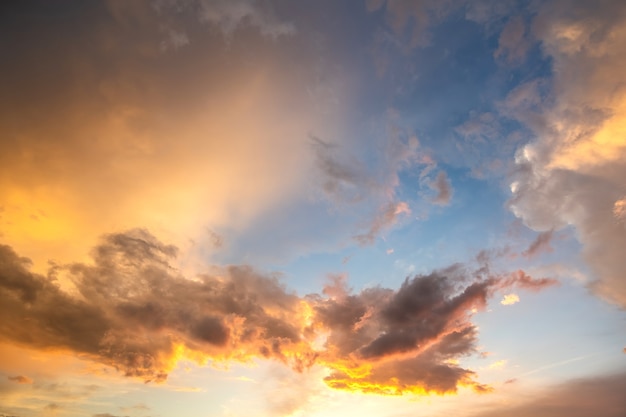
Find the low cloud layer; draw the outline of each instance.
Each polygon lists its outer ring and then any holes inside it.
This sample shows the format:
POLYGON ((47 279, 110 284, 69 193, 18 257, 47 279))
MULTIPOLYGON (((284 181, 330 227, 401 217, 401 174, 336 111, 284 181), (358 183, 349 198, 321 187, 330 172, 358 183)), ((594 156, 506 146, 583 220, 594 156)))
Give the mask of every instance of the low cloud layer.
MULTIPOLYGON (((473 310, 484 308, 488 299, 500 290, 513 287, 539 289, 555 283, 551 279, 536 280, 521 272, 502 276, 468 271, 459 266, 407 279, 398 290, 376 287, 351 295, 340 278, 325 289, 325 295, 299 296, 286 290, 274 276, 260 273, 247 266, 214 267, 212 272, 187 279, 170 266, 177 254, 176 247, 161 243, 144 230, 107 235, 92 251, 93 262, 53 266, 46 276, 30 272, 30 263, 7 246, 0 246, 0 337, 5 341, 32 348, 65 350, 118 369, 123 375, 162 382, 182 357, 198 361, 247 361, 253 358, 271 358, 301 371, 317 363, 332 370, 326 381, 330 387, 382 394, 454 392, 460 386, 471 386, 480 392, 488 389, 476 381, 474 372, 454 364, 451 360, 476 353, 478 330, 471 320, 473 310), (326 341, 319 346, 320 336, 326 341)), ((25 377, 15 377, 14 382, 26 381, 25 377)))

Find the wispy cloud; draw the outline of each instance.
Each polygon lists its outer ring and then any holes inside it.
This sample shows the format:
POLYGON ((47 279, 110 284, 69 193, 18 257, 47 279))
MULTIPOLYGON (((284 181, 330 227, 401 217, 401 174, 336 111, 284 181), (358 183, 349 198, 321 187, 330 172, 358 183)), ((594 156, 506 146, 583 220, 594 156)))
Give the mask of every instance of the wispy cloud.
POLYGON ((450 181, 444 171, 440 171, 434 181, 430 185, 432 189, 437 193, 433 198, 433 203, 440 205, 448 205, 452 197, 453 191, 450 181))
POLYGON ((17 375, 19 376, 9 376, 8 379, 19 384, 31 384, 34 382, 29 377, 21 375, 17 375))

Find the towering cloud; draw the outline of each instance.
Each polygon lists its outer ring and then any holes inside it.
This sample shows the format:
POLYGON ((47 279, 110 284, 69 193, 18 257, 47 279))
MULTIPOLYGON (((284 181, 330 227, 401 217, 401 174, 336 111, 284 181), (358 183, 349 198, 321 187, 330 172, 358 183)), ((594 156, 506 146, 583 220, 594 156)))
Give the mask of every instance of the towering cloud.
POLYGON ((622 200, 626 192, 626 133, 624 129, 626 117, 626 77, 621 69, 626 65, 626 30, 626 5, 619 1, 604 1, 597 3, 560 0, 544 3, 533 23, 533 33, 540 41, 544 53, 552 59, 555 77, 548 94, 545 81, 535 81, 511 93, 508 99, 512 116, 522 121, 534 131, 536 140, 519 150, 516 159, 518 170, 512 189, 511 210, 531 228, 547 233, 553 229, 573 225, 583 245, 583 254, 597 277, 591 286, 596 293, 622 306, 626 306, 626 281, 623 277, 626 261, 622 251, 626 244, 626 230, 619 214, 622 200))

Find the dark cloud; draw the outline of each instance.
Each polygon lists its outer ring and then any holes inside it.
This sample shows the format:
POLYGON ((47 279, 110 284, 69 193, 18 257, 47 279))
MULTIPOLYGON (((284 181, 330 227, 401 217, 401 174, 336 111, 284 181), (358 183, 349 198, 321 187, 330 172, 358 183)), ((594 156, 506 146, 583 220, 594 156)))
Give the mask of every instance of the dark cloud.
POLYGON ((589 416, 604 417, 623 417, 626 409, 626 397, 624 393, 626 389, 626 374, 618 374, 614 375, 574 380, 553 388, 524 404, 517 406, 507 406, 505 410, 497 409, 491 412, 475 414, 475 417, 494 417, 504 415, 512 417, 525 417, 529 416, 542 417, 585 417, 589 416))
MULTIPOLYGON (((275 276, 259 273, 247 266, 215 267, 215 273, 186 278, 170 265, 177 255, 177 248, 160 242, 145 230, 133 230, 128 232, 106 235, 92 253, 92 263, 56 264, 47 276, 30 272, 28 262, 6 246, 0 246, 0 339, 39 349, 52 348, 65 349, 95 361, 114 367, 127 376, 159 381, 164 380, 183 351, 210 360, 247 360, 254 357, 274 358, 300 372, 315 363, 330 367, 331 373, 325 381, 332 387, 387 394, 400 394, 404 392, 453 392, 462 384, 483 392, 488 388, 476 382, 474 372, 455 365, 457 358, 476 353, 477 327, 470 321, 474 310, 483 309, 493 293, 512 287, 536 290, 555 283, 553 279, 533 279, 522 271, 504 275, 493 275, 485 267, 471 273, 460 265, 406 279, 399 289, 368 288, 354 294, 347 288, 344 276, 336 276, 321 295, 298 296, 287 291, 275 276), (314 340, 326 335, 324 348, 314 348, 314 340), (65 279, 63 291, 57 281, 65 279)), ((27 377, 11 377, 16 383, 27 377)))
POLYGON ((6 246, 0 247, 0 294, 2 298, 0 335, 3 339, 37 348, 57 347, 70 350, 117 368, 129 376, 161 380, 172 366, 168 361, 177 344, 213 357, 231 358, 237 351, 241 356, 256 355, 264 346, 269 356, 288 361, 288 348, 301 341, 301 324, 297 321, 300 298, 286 292, 274 277, 261 275, 247 267, 229 267, 222 270, 223 276, 202 275, 193 281, 182 277, 169 264, 177 252, 174 247, 162 244, 145 231, 137 230, 126 233, 108 235, 93 251, 93 264, 77 263, 63 267, 73 282, 78 294, 71 295, 61 290, 54 280, 28 271, 28 263, 6 246))
POLYGON ((455 392, 459 385, 470 386, 480 392, 489 391, 488 387, 476 382, 474 372, 456 365, 455 359, 476 353, 477 327, 470 321, 474 311, 485 308, 487 301, 496 291, 512 287, 537 289, 555 284, 554 280, 546 279, 536 280, 520 271, 513 274, 498 276, 467 272, 459 266, 427 275, 419 275, 405 281, 397 291, 377 287, 366 289, 357 294, 350 294, 346 291, 334 291, 331 298, 315 300, 316 322, 329 332, 322 358, 333 371, 326 381, 331 387, 393 395, 409 392, 455 392))

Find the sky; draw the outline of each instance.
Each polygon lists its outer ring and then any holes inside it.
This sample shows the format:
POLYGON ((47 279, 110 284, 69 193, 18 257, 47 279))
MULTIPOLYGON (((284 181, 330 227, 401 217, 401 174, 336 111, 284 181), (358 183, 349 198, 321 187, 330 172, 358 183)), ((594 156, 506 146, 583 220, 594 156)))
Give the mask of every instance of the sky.
POLYGON ((562 417, 623 417, 626 413, 626 111, 626 2, 619 0, 384 0, 317 1, 261 0, 29 0, 0 2, 0 417, 117 417, 333 417, 350 415, 385 417, 562 417))

